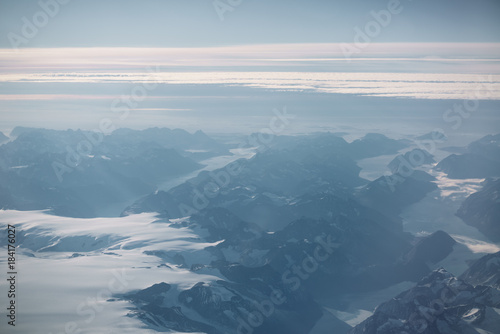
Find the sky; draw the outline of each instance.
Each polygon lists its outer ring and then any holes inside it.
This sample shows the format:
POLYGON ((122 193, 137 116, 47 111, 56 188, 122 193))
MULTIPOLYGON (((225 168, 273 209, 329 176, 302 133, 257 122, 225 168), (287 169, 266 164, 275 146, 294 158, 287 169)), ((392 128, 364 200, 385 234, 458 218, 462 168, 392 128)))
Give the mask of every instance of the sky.
MULTIPOLYGON (((41 0, 41 3, 56 3, 58 8, 52 10, 54 14, 37 34, 24 47, 108 47, 112 46, 131 47, 185 47, 275 43, 348 43, 353 40, 355 27, 364 28, 373 18, 370 13, 387 9, 392 0, 230 0, 215 0, 227 6, 228 2, 236 5, 225 8, 223 15, 219 16, 212 0, 41 0)), ((496 0, 393 0, 399 3, 396 14, 391 15, 390 23, 374 41, 379 42, 500 42, 500 2, 496 0)), ((21 34, 24 17, 32 23, 34 15, 43 24, 43 18, 35 15, 43 9, 37 0, 0 0, 0 47, 11 47, 7 33, 21 34)))
MULTIPOLYGON (((130 108, 133 116, 119 126, 144 128, 157 125, 221 131, 259 130, 261 125, 253 122, 267 110, 291 104, 297 113, 319 113, 317 121, 323 123, 325 115, 379 115, 386 111, 404 111, 409 118, 422 113, 416 100, 427 100, 425 109, 443 111, 447 104, 431 105, 431 101, 464 100, 475 96, 476 91, 481 90, 480 99, 500 102, 500 0, 335 0, 93 0, 0 0, 0 131, 8 132, 17 125, 91 129, 104 117, 114 116, 112 108, 116 100, 129 96, 146 83, 158 84, 130 108), (411 103, 401 103, 400 99, 411 99, 411 103)), ((498 108, 489 103, 487 113, 498 108)))

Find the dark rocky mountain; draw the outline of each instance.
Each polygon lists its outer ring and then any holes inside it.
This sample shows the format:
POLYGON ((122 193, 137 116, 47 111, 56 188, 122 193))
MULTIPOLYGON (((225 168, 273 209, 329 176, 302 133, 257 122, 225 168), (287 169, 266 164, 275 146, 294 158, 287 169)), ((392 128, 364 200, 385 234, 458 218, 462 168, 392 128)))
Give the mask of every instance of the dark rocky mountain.
POLYGON ((421 166, 426 165, 430 165, 436 162, 431 154, 427 151, 419 148, 414 149, 403 154, 399 155, 392 160, 388 165, 389 168, 393 174, 400 173, 404 173, 406 169, 414 169, 421 166))
POLYGON ((460 179, 483 178, 499 176, 500 163, 494 159, 473 153, 465 153, 461 155, 453 154, 444 159, 436 166, 436 170, 444 172, 451 178, 460 179))
POLYGON ((500 315, 497 310, 500 306, 500 291, 491 287, 478 285, 474 286, 461 279, 458 279, 444 269, 440 269, 433 272, 419 282, 415 287, 400 294, 391 300, 381 304, 376 309, 373 315, 351 330, 349 334, 394 334, 398 333, 415 334, 419 333, 428 334, 497 333, 500 327, 500 315))
POLYGON ((413 263, 408 267, 417 268, 423 264, 435 264, 446 258, 453 250, 453 247, 456 243, 456 241, 444 231, 437 231, 426 237, 416 239, 415 246, 405 255, 405 261, 413 263))
MULTIPOLYGON (((406 140, 397 140, 389 138, 384 135, 375 133, 369 133, 364 136, 349 143, 342 138, 343 133, 320 132, 306 135, 292 136, 279 136, 274 138, 272 142, 262 146, 278 149, 296 149, 301 148, 306 150, 312 145, 316 146, 315 151, 319 153, 327 154, 332 151, 340 152, 352 159, 356 160, 388 154, 395 154, 400 150, 409 147, 411 143, 406 140)), ((255 133, 250 136, 249 143, 255 142, 259 143, 259 134, 255 133)))
POLYGON ((380 156, 380 155, 395 154, 400 150, 409 146, 409 142, 405 140, 397 140, 391 139, 381 134, 373 133, 367 133, 363 138, 355 140, 349 145, 350 153, 352 158, 357 159, 380 156))
POLYGON ((375 209, 389 216, 396 216, 400 213, 402 208, 417 202, 424 198, 428 193, 437 189, 437 185, 433 182, 435 178, 429 174, 419 170, 411 170, 410 175, 397 173, 389 176, 383 176, 371 182, 367 185, 359 190, 357 195, 362 203, 367 206, 375 209))
POLYGON ((495 135, 488 135, 478 140, 473 142, 468 146, 468 150, 475 153, 485 157, 490 157, 496 160, 500 159, 500 133, 495 135))
POLYGON ((456 154, 453 154, 444 159, 436 166, 436 170, 444 172, 448 174, 448 177, 457 179, 480 178, 496 177, 500 176, 500 134, 495 135, 488 135, 468 145, 466 153, 460 155, 456 154))
POLYGON ((457 216, 461 218, 467 224, 475 227, 490 239, 496 242, 500 242, 500 179, 485 181, 483 188, 479 191, 470 195, 462 204, 457 212, 457 216))
POLYGON ((474 262, 467 271, 466 271, 459 277, 468 283, 475 286, 480 285, 485 286, 489 286, 500 290, 500 252, 495 253, 486 255, 474 262))

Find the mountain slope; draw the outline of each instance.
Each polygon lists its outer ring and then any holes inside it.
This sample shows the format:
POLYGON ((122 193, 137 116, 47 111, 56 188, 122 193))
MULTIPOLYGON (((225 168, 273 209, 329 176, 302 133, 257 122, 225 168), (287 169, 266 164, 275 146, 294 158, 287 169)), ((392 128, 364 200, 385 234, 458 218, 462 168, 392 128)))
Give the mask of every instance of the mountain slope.
POLYGON ((450 178, 460 179, 481 178, 496 177, 500 176, 500 134, 495 135, 488 135, 470 144, 467 148, 467 152, 461 155, 453 154, 442 160, 434 169, 447 173, 450 178))
POLYGON ((485 182, 483 188, 479 191, 469 196, 461 205, 456 214, 467 224, 475 227, 490 239, 496 242, 500 241, 500 180, 490 180, 485 182))
POLYGON ((401 333, 414 334, 418 333, 427 334, 497 333, 500 322, 500 314, 497 310, 500 306, 500 291, 491 287, 481 286, 473 286, 455 277, 442 268, 433 272, 419 282, 415 287, 400 294, 393 299, 378 306, 373 315, 351 330, 349 334, 390 334, 401 333))
POLYGON ((478 285, 489 286, 500 290, 500 252, 495 253, 484 256, 473 263, 468 270, 459 277, 468 283, 474 285, 474 286, 478 285))

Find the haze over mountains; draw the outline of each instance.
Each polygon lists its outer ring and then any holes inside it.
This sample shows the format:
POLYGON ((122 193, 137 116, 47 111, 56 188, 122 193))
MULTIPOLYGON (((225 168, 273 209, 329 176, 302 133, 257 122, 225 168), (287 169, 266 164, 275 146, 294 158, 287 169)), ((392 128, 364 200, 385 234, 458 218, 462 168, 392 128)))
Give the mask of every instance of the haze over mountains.
MULTIPOLYGON (((326 327, 338 333, 392 333, 403 330, 413 334, 425 327, 424 333, 470 333, 466 331, 479 329, 492 333, 499 315, 494 261, 474 248, 474 243, 483 243, 494 249, 496 222, 495 180, 484 181, 483 188, 465 200, 457 215, 487 235, 473 241, 436 229, 410 234, 399 214, 453 182, 453 171, 464 166, 454 164, 453 155, 436 162, 436 156, 415 147, 417 138, 392 139, 378 133, 370 133, 349 142, 340 135, 328 132, 294 136, 276 136, 264 144, 262 134, 254 133, 243 141, 227 135, 215 140, 200 131, 194 133, 163 128, 141 130, 119 129, 105 136, 83 131, 16 128, 0 148, 4 180, 1 191, 2 223, 17 223, 20 257, 36 268, 42 259, 63 270, 89 260, 90 272, 99 271, 102 263, 117 262, 110 268, 125 268, 136 277, 148 276, 119 291, 113 291, 111 299, 103 302, 123 316, 127 314, 135 330, 217 333, 323 333, 326 327), (460 295, 429 320, 422 308, 413 306, 414 297, 424 307, 439 296, 439 288, 456 286, 454 275, 441 268, 451 262, 476 263, 465 273, 460 295), (361 178, 359 163, 382 158, 387 162, 384 169, 373 169, 381 175, 373 180, 361 178), (165 190, 158 190, 159 185, 177 179, 182 180, 165 190), (59 175, 54 161, 71 169, 59 175), (111 206, 115 207, 107 215, 121 218, 97 218, 111 206), (74 152, 75 166, 68 165, 68 152, 74 152), (442 176, 444 162, 449 166, 448 176, 442 176), (419 164, 411 163, 416 155, 424 157, 419 164), (83 151, 84 141, 92 144, 88 151, 83 151), (385 301, 396 296, 397 306, 385 301), (241 155, 244 150, 253 150, 253 155, 241 155), (370 303, 362 295, 374 298, 370 303)), ((468 145, 464 152, 494 152, 499 147, 495 136, 487 136, 468 145)), ((99 326, 109 326, 120 319, 107 313, 99 317, 99 326)), ((84 316, 69 317, 88 330, 96 330, 97 324, 86 326, 84 316)), ((449 142, 438 143, 439 149, 448 150, 449 142)), ((29 284, 27 289, 37 289, 37 284, 29 284)), ((435 211, 437 219, 447 218, 435 211)))
POLYGON ((0 0, 0 229, 0 266, 4 272, 0 284, 0 333, 19 334, 158 334, 500 334, 500 113, 500 1, 494 0, 413 1, 409 0, 263 1, 231 0, 0 0))

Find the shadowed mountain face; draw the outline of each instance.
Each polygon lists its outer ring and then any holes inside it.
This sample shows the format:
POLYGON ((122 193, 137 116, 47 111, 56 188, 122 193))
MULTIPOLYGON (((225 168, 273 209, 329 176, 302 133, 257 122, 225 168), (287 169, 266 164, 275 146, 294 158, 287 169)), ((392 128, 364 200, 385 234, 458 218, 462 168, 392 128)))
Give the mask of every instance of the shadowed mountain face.
POLYGON ((0 132, 0 144, 1 144, 9 140, 9 139, 4 133, 0 132))
POLYGON ((458 279, 443 269, 433 272, 419 282, 415 287, 400 294, 391 300, 378 306, 373 315, 351 330, 349 334, 387 334, 404 333, 411 334, 422 333, 426 334, 471 333, 495 333, 499 330, 500 315, 495 309, 500 308, 500 291, 491 287, 478 285, 474 286, 462 279, 458 279))
POLYGON ((369 133, 362 138, 354 141, 350 144, 351 156, 355 159, 359 159, 389 154, 395 154, 400 150, 404 148, 408 147, 408 142, 403 140, 397 140, 391 139, 381 134, 373 133, 369 133))
POLYGON ((457 212, 457 216, 463 219, 467 224, 475 227, 490 239, 496 242, 500 242, 500 180, 490 180, 485 182, 483 188, 479 191, 469 196, 462 204, 457 212))
POLYGON ((318 150, 323 152, 332 151, 341 152, 352 159, 356 160, 388 154, 395 154, 400 150, 408 147, 410 143, 406 140, 397 140, 389 138, 384 135, 376 133, 367 133, 364 137, 355 140, 350 143, 347 142, 338 134, 328 132, 326 133, 317 133, 305 136, 279 136, 276 141, 270 144, 271 147, 281 149, 288 149, 293 147, 307 150, 310 146, 314 144, 318 150))
POLYGON ((76 217, 93 217, 107 212, 109 206, 115 206, 128 202, 154 190, 159 183, 200 168, 200 165, 187 156, 194 157, 192 153, 185 150, 206 150, 205 156, 226 153, 224 147, 209 138, 201 132, 190 134, 182 130, 152 129, 142 131, 126 130, 118 130, 104 137, 101 133, 68 130, 64 131, 24 128, 16 128, 13 132, 16 138, 0 147, 0 174, 3 180, 0 191, 0 207, 7 209, 32 210, 39 209, 51 209, 55 214, 76 217))
POLYGON ((421 149, 417 148, 397 156, 390 162, 388 166, 392 173, 404 172, 405 168, 409 168, 405 165, 408 164, 413 168, 413 166, 431 165, 436 162, 433 157, 428 151, 421 149))
POLYGON ((417 170, 413 170, 409 176, 404 176, 398 173, 388 176, 383 176, 371 182, 357 192, 359 199, 363 204, 390 216, 397 216, 404 207, 417 202, 424 198, 426 194, 438 188, 434 182, 435 178, 427 173, 417 170))
POLYGON ((495 135, 489 135, 484 137, 479 140, 472 143, 467 147, 466 153, 459 155, 453 154, 444 159, 436 166, 436 170, 442 171, 448 174, 448 177, 458 179, 481 178, 496 177, 500 176, 500 134, 495 135))
POLYGON ((460 278, 469 283, 475 286, 480 285, 485 286, 489 286, 500 290, 500 252, 495 253, 484 256, 472 264, 470 268, 462 274, 460 278))

